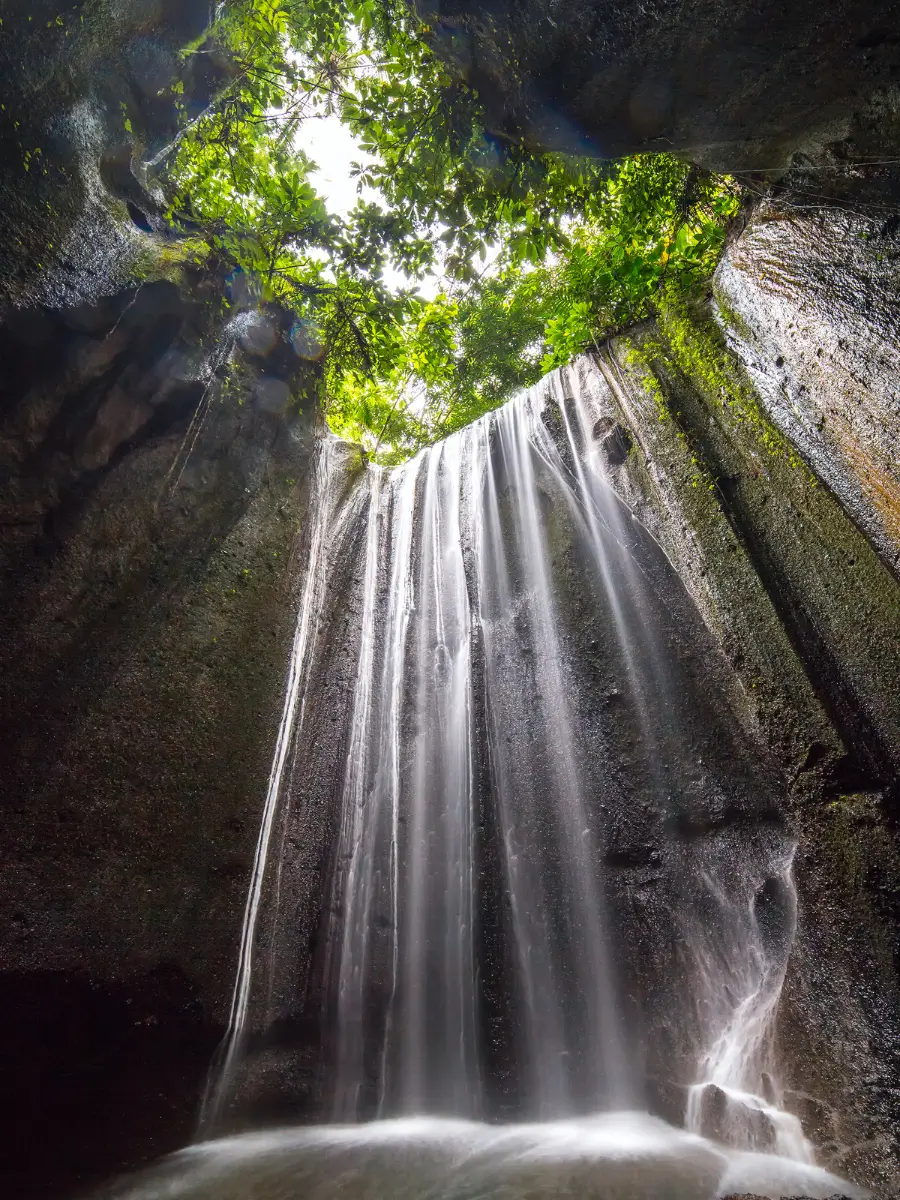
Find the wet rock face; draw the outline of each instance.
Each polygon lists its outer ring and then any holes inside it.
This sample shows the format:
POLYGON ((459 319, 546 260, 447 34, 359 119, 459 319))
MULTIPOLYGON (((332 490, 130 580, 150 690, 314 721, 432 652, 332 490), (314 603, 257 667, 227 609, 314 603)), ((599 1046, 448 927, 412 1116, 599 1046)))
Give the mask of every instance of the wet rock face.
POLYGON ((0 555, 0 767, 5 845, 0 910, 7 936, 0 961, 0 1010, 10 1035, 8 1089, 15 1119, 4 1122, 3 1157, 17 1164, 14 1189, 21 1195, 49 1195, 182 1144, 192 1135, 205 1072, 227 1018, 242 911, 281 702, 307 534, 305 519, 317 410, 304 388, 315 383, 289 343, 290 321, 274 310, 252 317, 270 329, 266 342, 240 342, 248 318, 223 320, 218 303, 219 280, 163 282, 130 289, 94 306, 22 312, 0 329, 2 356, 0 555), (259 379, 277 379, 292 398, 282 412, 258 402, 259 379))
POLYGON ((798 924, 779 1010, 779 1051, 787 1108, 800 1117, 820 1156, 834 1170, 892 1197, 900 1167, 897 1046, 900 1042, 900 979, 896 957, 900 863, 896 833, 900 739, 898 723, 900 596, 893 549, 857 465, 879 460, 890 479, 898 407, 890 407, 891 374, 875 368, 894 352, 893 322, 878 287, 888 292, 893 266, 884 242, 861 240, 838 258, 847 219, 837 216, 752 224, 728 252, 716 281, 716 299, 679 314, 663 305, 660 320, 613 344, 599 362, 611 390, 598 435, 618 423, 628 428, 634 448, 610 475, 617 492, 664 547, 734 669, 767 746, 780 762, 790 797, 790 822, 798 843, 794 867, 799 897, 798 924), (772 380, 792 380, 791 367, 808 393, 785 395, 772 380), (829 244, 835 256, 824 262, 818 248, 829 244), (872 296, 869 323, 860 308, 872 296), (844 441, 827 440, 836 425, 844 441))
POLYGON ((900 243, 896 218, 872 220, 852 214, 787 214, 766 207, 728 251, 718 269, 715 282, 720 319, 734 349, 745 364, 771 418, 837 496, 850 516, 864 530, 894 571, 900 574, 900 335, 896 305, 900 273, 900 243))
POLYGON ((680 6, 657 2, 581 0, 563 6, 548 0, 492 0, 417 0, 417 7, 434 29, 435 47, 479 90, 495 133, 540 147, 613 156, 649 150, 673 150, 715 170, 770 170, 784 165, 795 152, 844 156, 875 158, 897 145, 895 50, 900 33, 895 3, 884 0, 862 5, 836 0, 798 0, 788 5, 693 0, 680 6))
POLYGON ((178 130, 180 120, 172 84, 184 81, 183 100, 192 116, 200 112, 227 78, 230 66, 212 54, 180 60, 181 47, 202 35, 210 16, 207 0, 114 0, 109 4, 73 5, 65 0, 19 0, 4 7, 0 75, 0 307, 38 299, 55 306, 115 292, 142 254, 148 253, 147 234, 159 204, 141 183, 139 162, 165 146, 178 130))

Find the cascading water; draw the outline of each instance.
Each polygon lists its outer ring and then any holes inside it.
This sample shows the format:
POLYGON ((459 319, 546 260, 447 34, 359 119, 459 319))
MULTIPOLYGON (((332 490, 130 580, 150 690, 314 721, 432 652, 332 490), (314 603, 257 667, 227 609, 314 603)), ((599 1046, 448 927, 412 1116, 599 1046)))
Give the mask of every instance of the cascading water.
MULTIPOLYGON (((718 902, 722 923, 729 923, 729 943, 743 948, 743 954, 725 959, 705 953, 698 966, 707 1001, 706 1019, 711 1033, 708 1048, 700 1064, 700 1081, 688 1090, 687 1127, 701 1133, 709 1132, 731 1144, 769 1150, 805 1162, 813 1162, 812 1148, 805 1138, 799 1120, 780 1106, 776 1073, 772 1059, 771 1036, 796 920, 796 899, 789 856, 780 872, 763 881, 744 906, 735 905, 721 879, 711 874, 706 881, 710 894, 718 902)), ((698 930, 693 939, 694 945, 704 948, 707 941, 698 930)))
POLYGON ((327 542, 334 513, 330 505, 335 467, 333 443, 326 439, 322 443, 316 462, 308 562, 291 652, 285 698, 267 790, 243 921, 238 966, 226 1038, 219 1050, 211 1072, 200 1116, 200 1127, 204 1132, 214 1128, 219 1117, 246 1029, 255 959, 255 942, 262 895, 285 769, 293 739, 302 732, 307 679, 315 642, 318 614, 325 600, 327 553, 327 542))
MULTIPOLYGON (((310 553, 282 720, 246 913, 230 1031, 211 1084, 206 1112, 213 1123, 233 1085, 252 1003, 262 892, 273 890, 270 960, 296 952, 284 936, 280 871, 267 866, 279 805, 303 803, 283 796, 289 748, 303 744, 310 664, 322 653, 316 634, 335 548, 358 543, 356 644, 330 883, 315 971, 323 1048, 319 1074, 322 1113, 345 1123, 378 1117, 388 1146, 401 1128, 430 1163, 444 1134, 483 1143, 485 1126, 395 1124, 386 1118, 418 1115, 550 1122, 518 1126, 532 1154, 555 1160, 541 1139, 604 1138, 616 1121, 588 1114, 652 1108, 688 1126, 670 1145, 684 1163, 709 1136, 744 1153, 736 1184, 770 1179, 751 1151, 775 1153, 793 1189, 825 1187, 797 1121, 781 1109, 772 1046, 773 1022, 795 927, 792 850, 751 752, 737 751, 720 667, 692 662, 704 631, 660 549, 615 497, 598 437, 608 426, 609 393, 600 372, 585 360, 390 473, 370 467, 346 499, 335 500, 333 446, 323 443, 310 553)), ((319 1153, 335 1136, 372 1149, 371 1136, 339 1133, 296 1134, 289 1153, 319 1153)), ((630 1129, 645 1149, 656 1136, 651 1118, 634 1116, 630 1129)), ((717 1150, 717 1187, 737 1162, 717 1150)), ((695 1180, 677 1195, 715 1195, 695 1180)), ((470 1195, 430 1183, 428 1196, 470 1195)))
MULTIPOLYGON (((339 856, 348 866, 337 887, 343 898, 338 997, 339 1059, 336 1112, 356 1118, 364 1080, 376 1078, 377 1111, 444 1111, 475 1115, 477 1108, 475 1030, 470 730, 469 615, 460 539, 458 472, 444 469, 455 447, 424 457, 383 485, 379 474, 374 477, 367 547, 367 585, 375 589, 376 550, 390 517, 389 575, 382 655, 361 657, 350 742, 362 749, 351 771, 339 856), (420 542, 417 559, 412 555, 416 497, 420 482, 423 489, 420 542), (365 1048, 380 1021, 376 1062, 366 1062, 365 1048), (411 704, 416 723, 405 751, 403 733, 411 704), (372 978, 381 992, 381 1003, 372 1000, 372 978)), ((362 635, 370 643, 375 616, 369 609, 362 635)))

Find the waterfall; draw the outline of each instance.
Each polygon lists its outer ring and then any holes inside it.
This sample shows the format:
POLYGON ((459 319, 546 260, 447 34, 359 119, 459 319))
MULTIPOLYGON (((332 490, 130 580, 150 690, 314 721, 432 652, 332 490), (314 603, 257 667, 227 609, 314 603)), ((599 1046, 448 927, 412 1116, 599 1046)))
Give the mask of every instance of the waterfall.
MULTIPOLYGON (((317 637, 336 546, 357 545, 351 693, 336 791, 335 841, 313 979, 321 1028, 321 1109, 338 1122, 430 1114, 456 1118, 546 1121, 646 1108, 733 1147, 813 1162, 798 1122, 783 1110, 771 1038, 794 930, 793 845, 777 815, 772 783, 736 717, 726 672, 670 563, 616 495, 603 447, 613 400, 600 370, 583 360, 391 472, 370 466, 338 502, 334 442, 326 439, 318 462, 310 547, 284 706, 245 915, 230 1027, 206 1100, 207 1128, 223 1105, 249 1018, 262 895, 270 885, 278 908, 280 867, 269 864, 278 805, 303 803, 304 787, 286 800, 283 776, 290 754, 303 745, 311 664, 326 653, 317 637)), ((269 954, 292 955, 281 920, 269 954)))
POLYGON ((365 1058, 367 1013, 373 1006, 369 988, 371 973, 381 971, 385 1033, 377 1061, 377 1112, 394 1102, 408 1112, 436 1103, 450 1111, 474 1112, 475 1012, 472 937, 472 852, 470 730, 469 614, 460 538, 457 446, 450 444, 388 478, 373 470, 366 539, 363 620, 338 857, 339 912, 338 1021, 340 1030, 335 1105, 336 1115, 357 1115, 368 1065, 365 1058), (405 672, 408 657, 422 668, 412 683, 412 701, 422 720, 404 767, 409 787, 401 782, 401 733, 409 683, 405 672), (386 562, 387 605, 381 650, 376 649, 376 599, 386 562), (413 556, 413 521, 419 485, 424 489, 418 557, 413 556), (406 856, 406 830, 418 853, 406 856), (440 994, 429 994, 429 980, 439 982, 440 994), (401 894, 409 896, 401 920, 401 894))
MULTIPOLYGON (((735 1145, 771 1150, 798 1161, 813 1162, 812 1147, 804 1136, 800 1121, 781 1106, 772 1054, 771 1036, 790 946, 796 927, 796 896, 791 871, 792 852, 780 871, 759 885, 744 907, 733 904, 721 878, 707 877, 707 886, 719 905, 721 926, 730 925, 728 943, 743 948, 741 956, 704 955, 698 972, 707 1000, 708 1048, 699 1065, 700 1081, 689 1088, 686 1127, 735 1145)), ((697 931, 693 940, 699 947, 710 941, 697 931)))
POLYGON ((619 1034, 598 869, 597 829, 591 828, 555 608, 550 560, 535 478, 535 451, 565 489, 564 470, 547 434, 535 445, 541 424, 531 395, 423 454, 387 479, 373 471, 366 540, 365 601, 338 859, 336 910, 343 914, 337 975, 338 1067, 335 1114, 441 1111, 474 1116, 483 1111, 477 1029, 475 926, 473 728, 473 629, 477 627, 482 651, 489 765, 493 782, 502 866, 514 931, 515 981, 524 1012, 523 1060, 531 1108, 539 1115, 555 1115, 581 1107, 630 1103, 632 1094, 619 1034), (374 646, 380 571, 386 584, 380 650, 374 646), (500 511, 500 476, 508 489, 509 523, 500 511), (366 1106, 364 1095, 374 1078, 376 1094, 366 1106))
POLYGON ((568 499, 573 497, 563 464, 540 418, 537 394, 531 391, 464 435, 479 466, 472 493, 483 497, 474 519, 479 624, 483 634, 490 752, 501 834, 504 874, 511 907, 520 982, 525 1003, 529 1076, 526 1088, 540 1116, 570 1112, 577 1096, 590 1107, 631 1104, 634 1089, 624 1061, 604 913, 603 883, 598 864, 602 832, 591 822, 579 765, 580 753, 552 580, 552 556, 537 477, 542 468, 568 499), (506 484, 505 515, 499 497, 501 479, 506 484))
POLYGON ((407 1112, 435 1105, 450 1111, 473 1112, 475 1019, 471 905, 473 895, 468 651, 469 617, 460 543, 458 469, 452 444, 420 459, 388 479, 374 470, 367 528, 364 615, 338 855, 341 923, 338 974, 339 1043, 335 1114, 356 1117, 367 1077, 376 1067, 366 1061, 367 1015, 380 1008, 385 1030, 377 1057, 377 1112, 396 1106, 407 1112), (380 651, 375 645, 376 598, 384 550, 387 557, 387 603, 380 651), (404 757, 401 738, 410 694, 420 724, 404 757), (423 489, 421 545, 413 556, 414 515, 419 488, 423 489), (369 993, 373 976, 379 977, 380 1004, 369 993), (407 659, 417 666, 414 680, 407 677, 407 659))
POLYGON ((253 977, 257 928, 273 830, 277 814, 284 773, 293 739, 302 734, 307 680, 317 628, 317 619, 325 600, 327 549, 333 512, 331 506, 335 468, 334 444, 326 438, 320 445, 316 460, 312 497, 308 562, 291 651, 284 702, 269 779, 242 924, 237 973, 225 1039, 219 1048, 210 1073, 199 1121, 201 1131, 214 1129, 233 1079, 233 1072, 246 1030, 253 977))

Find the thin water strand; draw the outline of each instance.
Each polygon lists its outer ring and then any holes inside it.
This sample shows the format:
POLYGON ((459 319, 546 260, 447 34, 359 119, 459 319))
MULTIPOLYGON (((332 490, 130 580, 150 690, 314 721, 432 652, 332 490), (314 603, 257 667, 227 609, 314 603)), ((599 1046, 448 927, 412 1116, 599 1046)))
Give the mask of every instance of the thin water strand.
POLYGON ((306 696, 304 686, 308 675, 319 614, 326 595, 326 544, 331 512, 329 503, 335 463, 335 442, 328 437, 320 442, 315 465, 311 508, 312 528, 307 569, 290 656, 285 697, 267 789, 243 919, 236 979, 232 997, 227 1031, 213 1064, 202 1104, 199 1125, 202 1133, 214 1128, 227 1098, 233 1072, 246 1028, 253 976, 257 927, 273 829, 281 795, 282 781, 289 751, 298 723, 301 727, 306 696))

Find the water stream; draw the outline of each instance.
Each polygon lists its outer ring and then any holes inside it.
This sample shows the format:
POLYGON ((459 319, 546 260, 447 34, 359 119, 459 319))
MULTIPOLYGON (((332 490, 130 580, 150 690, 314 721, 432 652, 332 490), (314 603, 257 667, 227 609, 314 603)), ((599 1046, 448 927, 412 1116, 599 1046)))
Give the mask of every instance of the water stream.
POLYGON ((220 1047, 211 1071, 200 1117, 200 1129, 213 1130, 221 1110, 245 1033, 253 978, 255 943, 264 881, 286 763, 294 737, 302 733, 307 679, 317 627, 318 614, 326 600, 326 543, 334 515, 329 501, 333 493, 334 447, 327 439, 322 445, 316 462, 308 562, 289 664, 285 698, 267 790, 243 921, 237 972, 226 1038, 220 1047))
POLYGON ((254 1012, 252 976, 299 950, 283 935, 267 934, 268 967, 258 955, 266 889, 275 889, 267 911, 289 911, 272 857, 279 806, 304 804, 302 785, 285 798, 285 763, 303 741, 312 664, 329 653, 318 634, 337 554, 358 543, 355 649, 328 897, 314 956, 316 991, 296 1001, 320 1012, 319 1118, 344 1124, 222 1140, 187 1151, 141 1195, 246 1195, 251 1184, 267 1196, 646 1196, 710 1196, 755 1189, 764 1195, 832 1195, 840 1183, 817 1168, 798 1120, 785 1111, 773 1045, 774 1022, 796 922, 791 845, 755 747, 744 745, 728 681, 671 566, 615 495, 600 442, 610 397, 600 371, 582 362, 393 471, 369 467, 349 494, 336 485, 336 444, 326 438, 320 453, 306 573, 284 707, 246 910, 229 1035, 215 1066, 205 1106, 205 1132, 213 1131, 240 1072, 248 1027, 272 1019, 272 1011, 254 1012))

